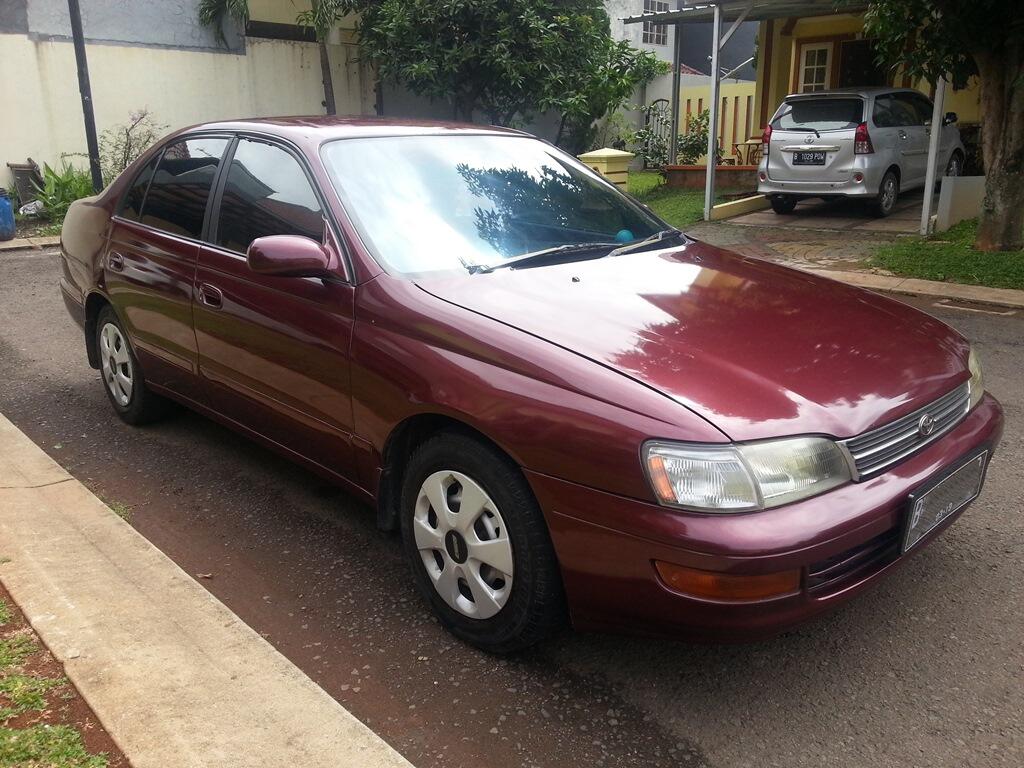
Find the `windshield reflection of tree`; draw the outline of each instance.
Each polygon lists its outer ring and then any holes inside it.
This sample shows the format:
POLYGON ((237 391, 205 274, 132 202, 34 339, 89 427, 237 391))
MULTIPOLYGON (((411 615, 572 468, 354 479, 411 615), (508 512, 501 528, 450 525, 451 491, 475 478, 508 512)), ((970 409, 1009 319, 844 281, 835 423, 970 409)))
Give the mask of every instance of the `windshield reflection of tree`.
POLYGON ((479 205, 474 208, 475 223, 478 236, 505 257, 564 244, 583 242, 615 242, 617 233, 629 225, 644 232, 651 229, 640 218, 614 197, 612 193, 597 186, 590 180, 564 166, 543 165, 539 169, 470 167, 467 163, 459 163, 457 169, 471 195, 490 201, 491 207, 479 205))

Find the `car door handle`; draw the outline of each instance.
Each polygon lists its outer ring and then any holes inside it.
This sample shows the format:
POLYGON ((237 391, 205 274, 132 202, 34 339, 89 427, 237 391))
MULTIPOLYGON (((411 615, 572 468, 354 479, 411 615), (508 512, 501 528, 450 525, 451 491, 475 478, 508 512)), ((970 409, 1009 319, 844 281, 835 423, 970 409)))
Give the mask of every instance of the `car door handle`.
POLYGON ((207 307, 218 309, 222 307, 223 301, 223 294, 219 289, 209 284, 203 283, 199 285, 199 291, 200 301, 207 307))
POLYGON ((113 271, 119 272, 123 271, 124 265, 124 259, 122 255, 116 252, 109 252, 107 259, 108 268, 113 271))
POLYGON ((898 133, 899 138, 905 140, 908 138, 908 134, 903 130, 899 130, 898 133))

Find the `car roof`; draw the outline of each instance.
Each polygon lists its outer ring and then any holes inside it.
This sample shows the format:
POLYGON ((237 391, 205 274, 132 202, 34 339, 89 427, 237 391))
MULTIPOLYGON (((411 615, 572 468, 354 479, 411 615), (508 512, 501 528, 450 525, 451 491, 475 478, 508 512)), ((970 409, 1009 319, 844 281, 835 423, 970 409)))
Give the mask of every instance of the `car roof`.
POLYGON ((264 117, 210 122, 194 125, 179 131, 175 135, 200 131, 251 132, 275 135, 301 143, 318 144, 333 139, 396 136, 471 134, 527 136, 523 132, 501 127, 435 120, 398 119, 367 116, 317 116, 264 117))
POLYGON ((902 87, 865 87, 861 88, 846 88, 800 93, 793 93, 786 96, 784 100, 797 99, 809 99, 826 97, 858 96, 864 98, 870 98, 880 94, 897 93, 902 92, 926 95, 915 89, 902 87))

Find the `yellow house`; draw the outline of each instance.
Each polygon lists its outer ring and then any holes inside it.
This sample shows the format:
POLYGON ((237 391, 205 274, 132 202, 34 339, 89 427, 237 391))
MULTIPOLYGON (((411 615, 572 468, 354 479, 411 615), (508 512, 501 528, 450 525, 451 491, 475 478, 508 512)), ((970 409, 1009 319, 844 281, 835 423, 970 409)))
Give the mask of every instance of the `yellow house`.
MULTIPOLYGON (((863 12, 842 14, 830 12, 819 15, 798 15, 761 20, 759 28, 755 103, 757 107, 757 131, 764 127, 785 96, 791 93, 835 88, 881 86, 913 87, 932 96, 933 87, 926 81, 915 81, 895 69, 878 66, 870 38, 865 35, 863 12)), ((958 112, 962 130, 980 122, 979 92, 975 77, 965 89, 948 89, 945 95, 946 110, 958 112)))
MULTIPOLYGON (((744 163, 749 150, 743 144, 755 131, 759 131, 755 82, 748 80, 726 80, 721 83, 720 92, 718 139, 724 162, 734 162, 738 164, 744 163)), ((710 77, 690 75, 684 77, 680 89, 679 107, 680 111, 679 122, 680 130, 686 132, 694 118, 709 107, 710 77)), ((702 156, 701 163, 706 160, 702 156)))

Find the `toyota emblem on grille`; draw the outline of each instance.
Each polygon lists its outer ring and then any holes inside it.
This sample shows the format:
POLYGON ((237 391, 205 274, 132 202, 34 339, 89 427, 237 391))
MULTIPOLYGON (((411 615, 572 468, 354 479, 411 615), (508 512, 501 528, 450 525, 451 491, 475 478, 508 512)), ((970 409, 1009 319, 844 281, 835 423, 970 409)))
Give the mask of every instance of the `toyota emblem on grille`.
POLYGON ((918 422, 918 432, 920 436, 925 437, 929 436, 935 431, 936 425, 935 419, 929 414, 924 414, 918 422))

